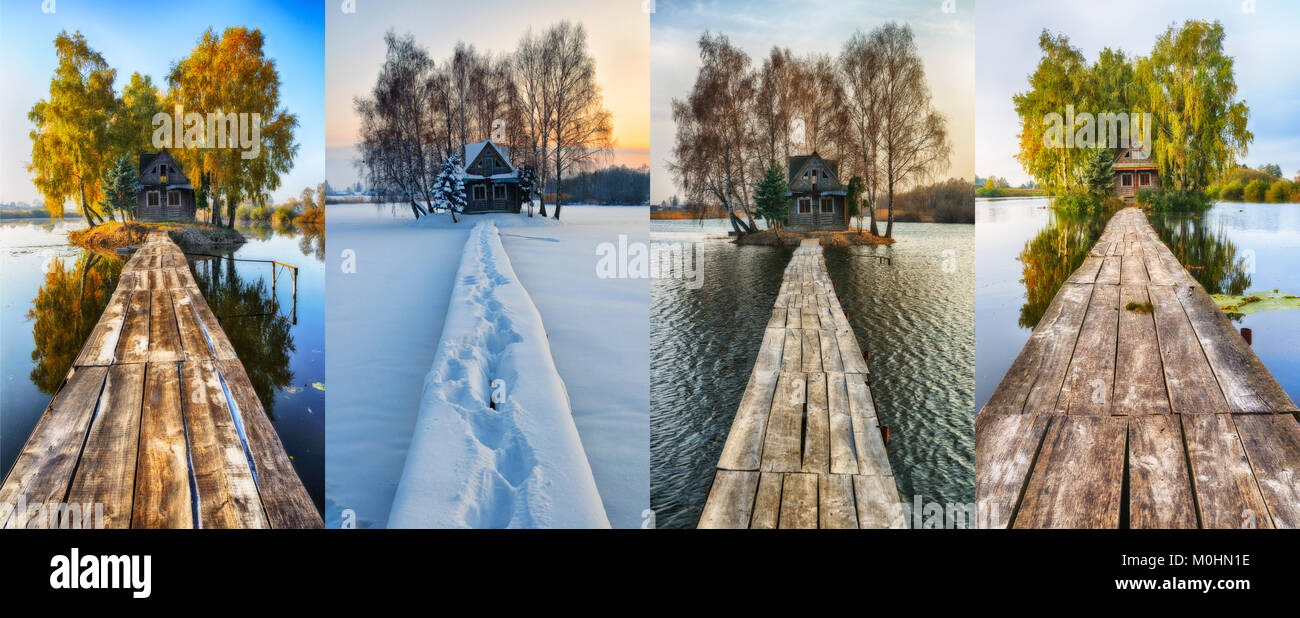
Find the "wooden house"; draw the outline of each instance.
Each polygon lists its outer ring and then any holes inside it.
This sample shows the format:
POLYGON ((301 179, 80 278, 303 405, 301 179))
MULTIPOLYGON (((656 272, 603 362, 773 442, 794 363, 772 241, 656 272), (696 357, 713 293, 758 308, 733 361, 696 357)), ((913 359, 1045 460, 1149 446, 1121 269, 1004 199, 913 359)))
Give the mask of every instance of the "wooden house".
POLYGON ((1134 146, 1120 149, 1113 165, 1115 175, 1114 184, 1116 196, 1128 203, 1132 203, 1135 199, 1137 192, 1143 189, 1157 189, 1161 187, 1161 182, 1154 158, 1148 156, 1143 158, 1140 146, 1134 146))
POLYGON ((138 198, 135 217, 140 220, 151 221, 167 220, 172 221, 194 221, 196 208, 194 190, 188 177, 184 174, 181 166, 165 148, 157 153, 140 153, 138 163, 138 198))
POLYGON ((467 201, 465 214, 477 214, 491 212, 519 213, 521 206, 518 171, 510 163, 508 148, 488 140, 465 145, 463 150, 466 174, 465 186, 467 201))
POLYGON ((823 159, 816 151, 809 155, 788 157, 789 216, 785 225, 791 229, 848 229, 849 217, 846 206, 846 184, 840 181, 838 163, 833 160, 823 159))

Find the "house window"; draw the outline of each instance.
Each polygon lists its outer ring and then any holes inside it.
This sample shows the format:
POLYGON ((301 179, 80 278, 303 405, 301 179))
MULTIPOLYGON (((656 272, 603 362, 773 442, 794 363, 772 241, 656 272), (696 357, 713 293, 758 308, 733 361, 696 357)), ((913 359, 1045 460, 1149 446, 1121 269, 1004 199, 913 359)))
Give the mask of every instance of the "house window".
POLYGON ((493 200, 506 200, 506 185, 493 185, 493 200))
POLYGON ((1149 173, 1145 172, 1139 174, 1139 186, 1145 186, 1150 184, 1150 180, 1149 173))
POLYGON ((822 169, 821 176, 824 179, 828 179, 828 176, 824 169, 823 171, 822 169))
POLYGON ((168 206, 181 206, 181 197, 179 191, 168 191, 168 206))
POLYGON ((820 197, 819 206, 821 213, 834 213, 834 201, 833 197, 827 196, 820 197))
POLYGON ((149 191, 147 194, 147 206, 159 206, 160 197, 158 191, 149 191))
POLYGON ((798 214, 811 214, 811 198, 798 198, 797 203, 797 208, 798 214))
POLYGON ((475 185, 473 189, 473 199, 478 200, 482 200, 486 199, 486 188, 482 185, 475 185))
POLYGON ((1132 186, 1132 178, 1131 174, 1125 173, 1121 175, 1121 185, 1127 187, 1132 186))

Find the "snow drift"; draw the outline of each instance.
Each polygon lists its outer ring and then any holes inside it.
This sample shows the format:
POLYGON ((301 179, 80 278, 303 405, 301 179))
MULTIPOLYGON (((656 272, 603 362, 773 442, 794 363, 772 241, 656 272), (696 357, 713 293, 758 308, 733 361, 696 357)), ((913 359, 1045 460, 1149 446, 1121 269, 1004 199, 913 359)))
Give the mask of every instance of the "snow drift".
POLYGON ((489 220, 476 223, 465 244, 432 369, 425 378, 419 414, 388 522, 390 528, 601 528, 610 527, 573 419, 568 395, 554 364, 539 312, 515 275, 495 224, 489 220))

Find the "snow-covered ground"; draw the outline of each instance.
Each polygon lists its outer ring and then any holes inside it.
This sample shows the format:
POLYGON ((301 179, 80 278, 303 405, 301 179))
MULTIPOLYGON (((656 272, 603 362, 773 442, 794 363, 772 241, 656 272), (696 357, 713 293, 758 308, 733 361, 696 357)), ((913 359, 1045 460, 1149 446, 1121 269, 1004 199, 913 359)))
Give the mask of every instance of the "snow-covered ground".
POLYGON ((639 527, 648 499, 648 281, 643 279, 603 279, 596 277, 597 247, 604 243, 618 244, 621 233, 631 242, 646 242, 648 217, 646 208, 565 206, 562 222, 519 215, 481 215, 453 224, 445 213, 412 224, 408 208, 370 205, 330 205, 326 214, 329 234, 327 292, 327 525, 382 526, 388 521, 418 413, 425 375, 432 368, 463 248, 474 223, 486 219, 496 223, 516 274, 542 316, 556 367, 567 388, 574 420, 610 523, 615 527, 639 527), (355 274, 343 271, 350 259, 355 262, 355 274))
POLYGON ((568 389, 574 418, 611 524, 615 528, 640 528, 649 504, 649 282, 646 278, 598 278, 597 273, 601 244, 617 249, 620 235, 627 235, 627 243, 648 243, 648 207, 574 206, 561 209, 562 225, 542 230, 501 230, 502 239, 517 274, 542 315, 557 368, 568 389))
POLYGON ((564 383, 556 371, 541 317, 514 272, 494 222, 480 219, 467 240, 432 368, 425 381, 420 410, 389 521, 392 528, 596 528, 609 526, 586 456, 575 428, 564 383))

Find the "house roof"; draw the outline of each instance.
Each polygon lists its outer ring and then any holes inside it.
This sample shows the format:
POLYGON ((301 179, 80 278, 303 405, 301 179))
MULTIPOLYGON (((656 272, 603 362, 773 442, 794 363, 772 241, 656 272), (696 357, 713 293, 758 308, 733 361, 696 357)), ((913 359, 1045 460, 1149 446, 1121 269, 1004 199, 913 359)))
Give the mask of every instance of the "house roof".
POLYGON ((1117 169, 1139 169, 1141 170, 1157 168, 1154 158, 1149 156, 1139 159, 1126 157, 1131 152, 1142 149, 1140 145, 1139 146, 1122 148, 1117 152, 1113 167, 1117 169))
POLYGON ((184 171, 183 167, 169 152, 167 148, 164 148, 157 153, 143 152, 138 153, 138 175, 143 176, 148 168, 150 168, 165 157, 171 164, 175 166, 178 172, 183 175, 184 171))
POLYGON ((477 160, 484 150, 489 146, 497 153, 505 164, 513 171, 514 167, 510 161, 508 148, 489 140, 464 145, 465 157, 465 167, 469 167, 477 160))
POLYGON ((793 156, 788 158, 788 175, 787 182, 792 183, 809 163, 814 159, 821 161, 825 166, 835 177, 837 182, 839 181, 838 170, 838 161, 823 158, 820 154, 815 151, 809 155, 793 156))

